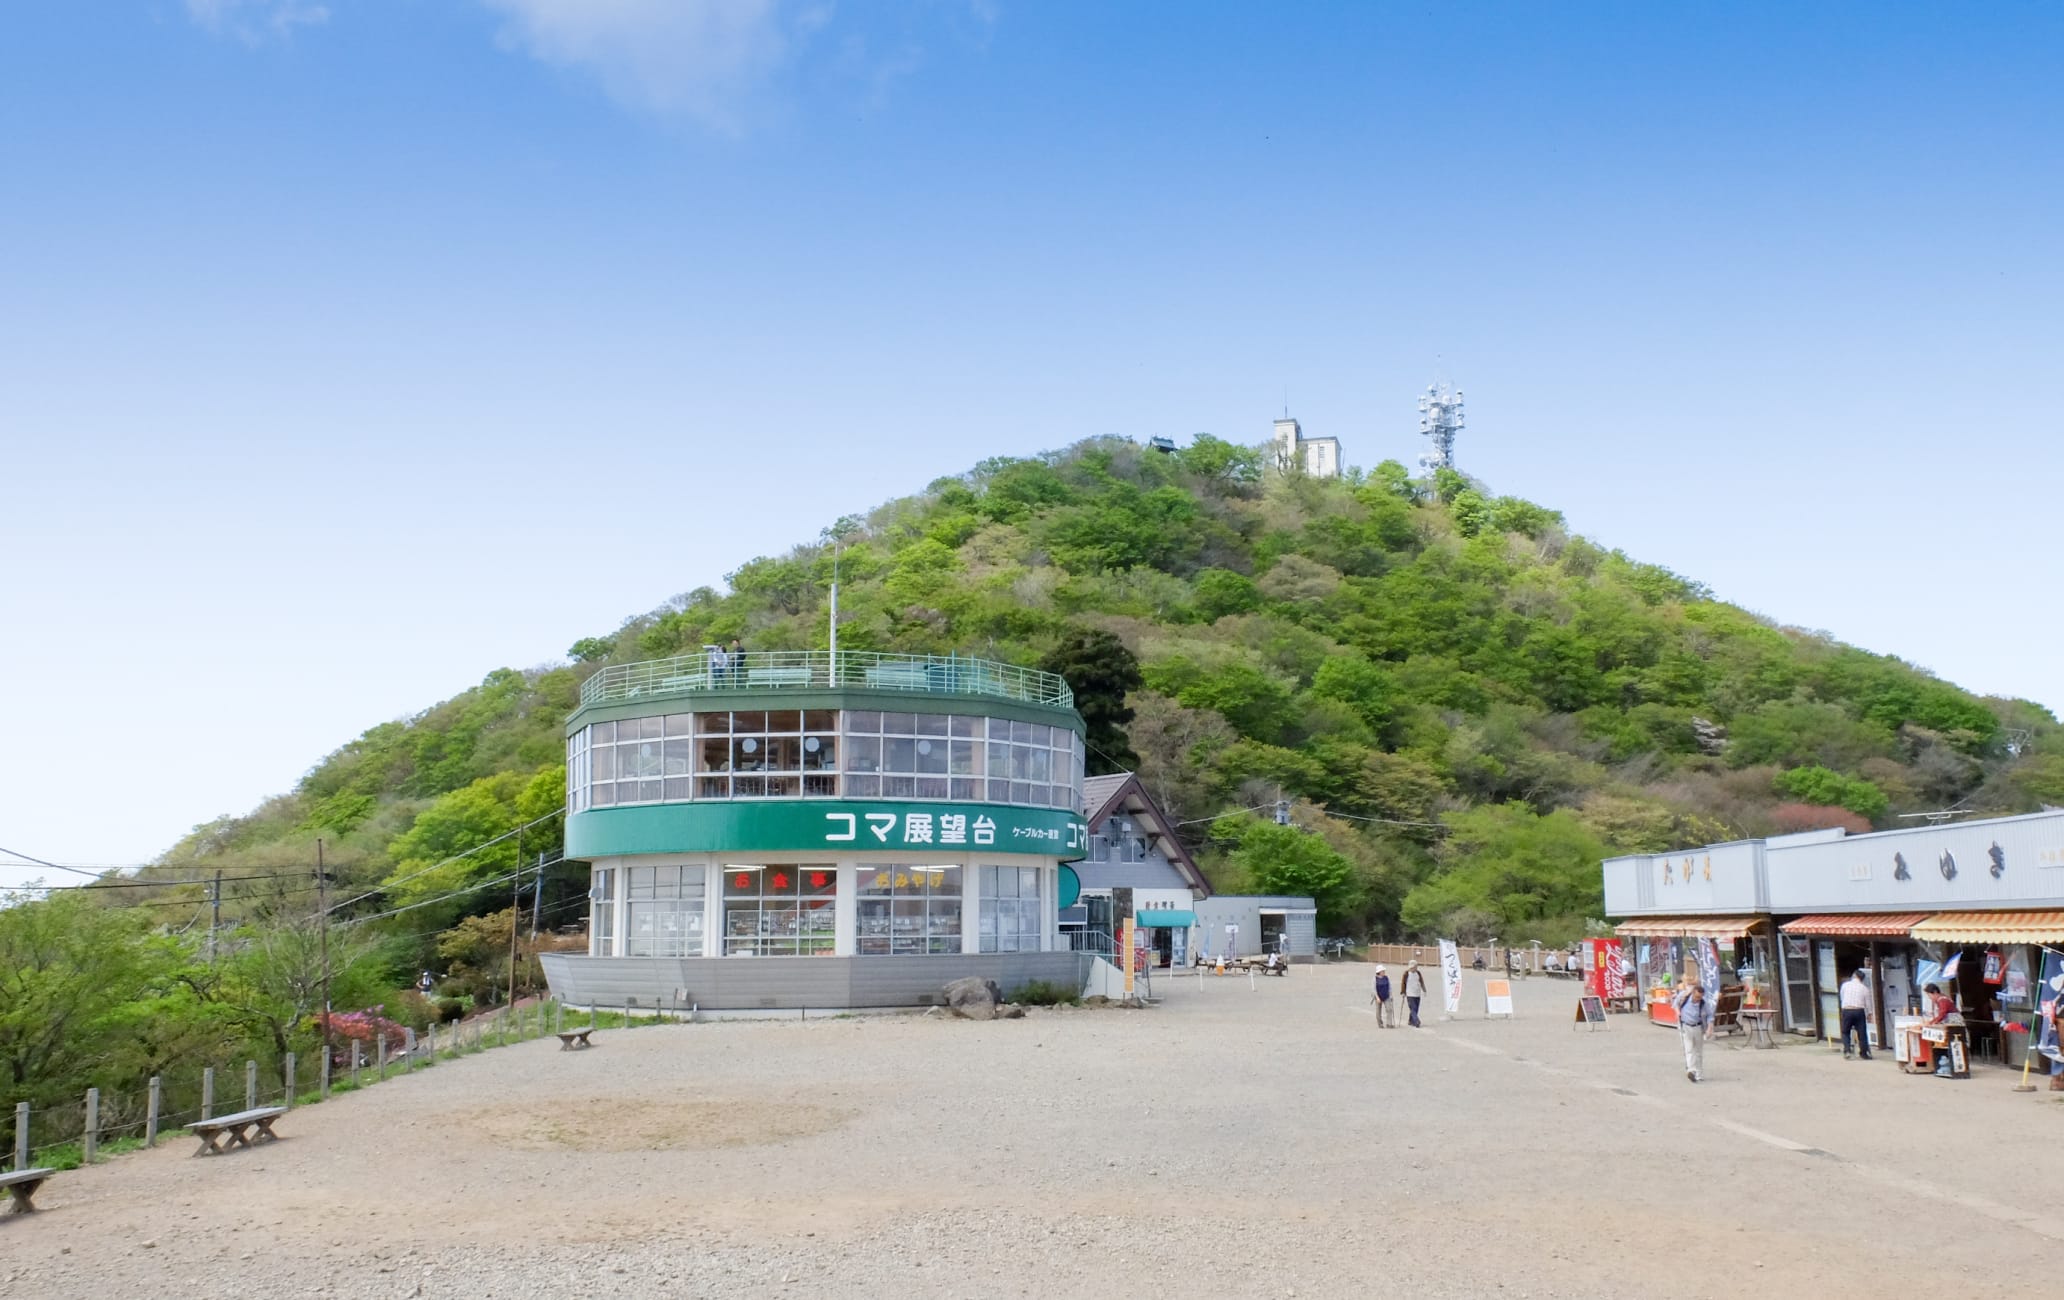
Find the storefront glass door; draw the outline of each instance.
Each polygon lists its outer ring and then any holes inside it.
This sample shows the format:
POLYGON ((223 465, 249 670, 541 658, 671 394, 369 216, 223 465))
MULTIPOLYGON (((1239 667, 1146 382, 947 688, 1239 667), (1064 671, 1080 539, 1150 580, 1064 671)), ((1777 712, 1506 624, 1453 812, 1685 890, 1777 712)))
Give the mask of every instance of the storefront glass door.
POLYGON ((1815 1028, 1810 949, 1810 940, 1803 937, 1783 936, 1779 940, 1782 950, 1783 999, 1786 1030, 1813 1034, 1815 1028))

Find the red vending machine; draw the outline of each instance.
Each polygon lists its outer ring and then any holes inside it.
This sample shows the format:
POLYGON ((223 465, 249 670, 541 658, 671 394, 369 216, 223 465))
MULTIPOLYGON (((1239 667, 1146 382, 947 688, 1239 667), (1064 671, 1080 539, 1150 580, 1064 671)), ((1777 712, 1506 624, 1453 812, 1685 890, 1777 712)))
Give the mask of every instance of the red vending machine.
POLYGON ((1613 999, 1627 996, 1629 975, 1619 938, 1591 938, 1581 941, 1585 967, 1583 977, 1586 992, 1604 999, 1610 1008, 1613 999))

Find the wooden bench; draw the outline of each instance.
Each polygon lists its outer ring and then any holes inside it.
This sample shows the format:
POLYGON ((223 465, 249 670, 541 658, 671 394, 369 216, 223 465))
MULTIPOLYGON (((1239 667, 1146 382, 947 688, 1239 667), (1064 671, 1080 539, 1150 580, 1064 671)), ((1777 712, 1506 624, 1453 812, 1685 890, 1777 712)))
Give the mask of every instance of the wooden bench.
POLYGON ((201 1144, 195 1155, 222 1154, 234 1147, 249 1147, 278 1140, 272 1129, 273 1122, 286 1113, 285 1107, 264 1107, 200 1121, 187 1126, 189 1132, 198 1138, 201 1144))
POLYGON ((590 1036, 595 1030, 591 1027, 583 1029, 559 1032, 555 1036, 561 1041, 561 1051, 576 1050, 585 1050, 591 1046, 590 1036))
POLYGON ((55 1171, 49 1168, 30 1168, 0 1174, 0 1188, 5 1188, 11 1195, 13 1213, 25 1214, 34 1212, 33 1197, 43 1184, 55 1171))

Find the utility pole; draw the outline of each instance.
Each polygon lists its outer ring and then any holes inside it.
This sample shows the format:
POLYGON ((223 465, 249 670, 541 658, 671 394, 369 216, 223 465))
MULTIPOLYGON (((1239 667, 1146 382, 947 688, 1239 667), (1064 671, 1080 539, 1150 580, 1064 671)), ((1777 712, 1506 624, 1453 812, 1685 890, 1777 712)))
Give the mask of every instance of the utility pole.
POLYGON ((513 1007, 518 959, 518 923, 520 916, 520 888, 522 845, 522 829, 519 825, 516 834, 516 870, 512 878, 512 912, 509 974, 508 979, 508 1006, 513 1007))
POLYGON ((538 854, 536 878, 534 882, 533 903, 530 928, 531 939, 535 940, 539 932, 543 873, 545 866, 545 855, 542 851, 538 854))
POLYGON ((316 843, 320 946, 322 971, 321 1000, 324 1054, 322 1077, 327 1081, 332 1050, 331 1001, 330 991, 331 975, 328 944, 329 912, 327 901, 327 876, 324 864, 322 839, 317 838, 316 843))
POLYGON ((211 890, 211 917, 207 943, 207 961, 212 965, 215 961, 217 949, 217 933, 220 925, 222 872, 219 868, 214 875, 211 890))

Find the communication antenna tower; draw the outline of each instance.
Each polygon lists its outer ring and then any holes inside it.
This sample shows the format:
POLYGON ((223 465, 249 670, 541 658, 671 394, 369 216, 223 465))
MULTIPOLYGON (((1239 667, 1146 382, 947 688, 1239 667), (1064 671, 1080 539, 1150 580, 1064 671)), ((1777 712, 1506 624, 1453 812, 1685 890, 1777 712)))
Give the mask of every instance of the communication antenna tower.
POLYGON ((1430 386, 1418 399, 1418 409, 1421 413, 1420 432, 1431 440, 1431 450, 1420 458, 1420 465, 1430 474, 1440 469, 1454 469, 1454 437, 1465 425, 1463 392, 1435 384, 1430 386))

